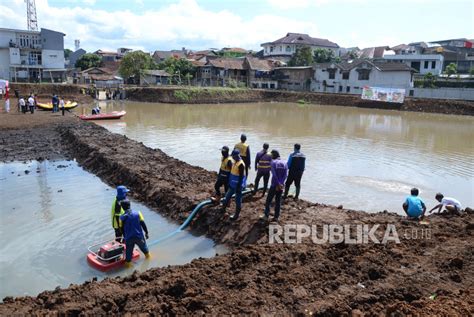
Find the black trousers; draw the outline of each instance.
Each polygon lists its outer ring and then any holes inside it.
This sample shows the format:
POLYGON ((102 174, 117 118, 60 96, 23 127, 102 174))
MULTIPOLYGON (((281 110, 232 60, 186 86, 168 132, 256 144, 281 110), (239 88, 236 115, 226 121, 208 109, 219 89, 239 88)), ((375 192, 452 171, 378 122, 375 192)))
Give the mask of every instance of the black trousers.
POLYGON ((225 194, 228 190, 229 186, 229 178, 226 176, 218 175, 217 182, 216 180, 215 187, 215 191, 217 196, 221 196, 220 188, 223 186, 224 186, 225 194))
POLYGON ((289 173, 288 177, 285 184, 285 190, 284 197, 287 197, 289 189, 294 181, 296 189, 295 198, 298 198, 300 192, 301 180, 303 173, 301 172, 298 172, 294 173, 289 173))
POLYGON ((266 172, 262 172, 258 171, 256 176, 254 184, 255 185, 254 189, 254 193, 256 193, 258 189, 260 180, 263 176, 264 185, 263 194, 265 194, 267 190, 270 176, 270 171, 266 172))
POLYGON ((245 173, 247 174, 245 174, 248 178, 248 172, 250 165, 250 158, 248 158, 245 156, 241 156, 242 159, 245 165, 245 173))

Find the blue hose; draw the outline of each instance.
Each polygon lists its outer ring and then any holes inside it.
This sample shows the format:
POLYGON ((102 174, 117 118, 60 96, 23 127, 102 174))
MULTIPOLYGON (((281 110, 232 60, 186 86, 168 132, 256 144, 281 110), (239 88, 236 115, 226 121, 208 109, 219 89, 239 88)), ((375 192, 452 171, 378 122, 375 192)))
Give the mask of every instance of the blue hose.
MULTIPOLYGON (((157 239, 147 243, 148 246, 152 246, 164 241, 170 238, 176 234, 184 230, 191 222, 199 211, 205 206, 213 204, 213 200, 208 199, 201 202, 195 207, 191 213, 181 225, 175 230, 157 239)), ((252 192, 252 190, 248 189, 247 189, 242 192, 242 195, 246 195, 252 192)))

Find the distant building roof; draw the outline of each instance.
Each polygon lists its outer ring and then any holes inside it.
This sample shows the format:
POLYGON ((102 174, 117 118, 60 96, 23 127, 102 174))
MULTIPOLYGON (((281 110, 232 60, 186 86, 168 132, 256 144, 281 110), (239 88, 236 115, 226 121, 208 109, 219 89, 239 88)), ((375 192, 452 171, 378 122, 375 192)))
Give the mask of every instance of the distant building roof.
POLYGON ((148 75, 157 76, 166 77, 170 77, 171 75, 164 70, 145 70, 144 73, 148 75))
POLYGON ((314 38, 307 34, 297 33, 289 33, 284 37, 272 42, 263 43, 262 45, 269 44, 299 44, 304 45, 321 46, 326 47, 339 48, 339 45, 326 39, 314 38))
POLYGON ((240 70, 244 69, 244 59, 242 58, 218 58, 214 59, 209 59, 208 64, 212 66, 217 68, 230 69, 235 69, 240 70))
POLYGON ((247 56, 246 59, 251 70, 268 71, 272 70, 274 67, 274 63, 270 60, 259 59, 259 58, 247 56))
POLYGON ((119 54, 116 52, 110 51, 106 51, 102 50, 98 49, 100 50, 95 51, 94 54, 99 55, 111 55, 116 56, 119 54))
POLYGON ((380 46, 378 47, 371 47, 362 49, 359 54, 359 58, 371 58, 369 59, 378 58, 382 58, 384 55, 386 50, 387 51, 391 49, 387 46, 380 46))
POLYGON ((244 53, 246 53, 249 51, 247 50, 242 48, 234 47, 226 47, 221 50, 223 52, 244 53))
POLYGON ((171 57, 176 58, 186 58, 186 52, 181 50, 162 51, 158 51, 158 50, 154 52, 153 57, 156 60, 164 60, 171 57))

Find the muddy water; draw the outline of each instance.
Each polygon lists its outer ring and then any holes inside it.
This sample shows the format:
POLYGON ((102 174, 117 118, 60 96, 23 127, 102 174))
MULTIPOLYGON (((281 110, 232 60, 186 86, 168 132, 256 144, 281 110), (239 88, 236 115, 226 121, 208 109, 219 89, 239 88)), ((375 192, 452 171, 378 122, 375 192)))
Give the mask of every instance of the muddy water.
MULTIPOLYGON (((6 296, 34 295, 44 290, 53 289, 57 286, 65 287, 72 283, 81 283, 92 278, 130 274, 133 270, 122 270, 110 273, 102 273, 89 267, 86 261, 87 246, 113 238, 113 231, 110 224, 110 210, 115 194, 114 190, 102 182, 95 176, 84 171, 74 161, 34 162, 0 164, 0 238, 2 242, 0 246, 0 300, 6 296)), ((211 257, 217 253, 224 253, 226 249, 214 245, 213 241, 205 238, 192 236, 189 232, 181 232, 177 235, 150 248, 153 258, 145 261, 142 255, 134 269, 142 271, 152 267, 186 263, 197 257, 211 257)), ((155 212, 143 205, 132 200, 132 207, 142 211, 150 233, 150 242, 177 229, 177 224, 170 223, 155 212)))
POLYGON ((214 171, 219 167, 219 150, 222 145, 234 146, 242 132, 247 134, 253 158, 264 142, 270 143, 270 147, 278 149, 285 158, 290 154, 294 143, 302 143, 302 152, 307 156, 307 168, 302 181, 302 197, 312 201, 340 205, 350 208, 372 211, 387 210, 402 213, 400 205, 412 186, 418 187, 428 207, 435 205, 434 196, 437 191, 456 198, 465 206, 474 206, 474 117, 456 116, 341 107, 275 103, 222 105, 178 105, 126 102, 102 104, 104 111, 126 110, 127 114, 122 120, 99 123, 111 131, 124 134, 149 146, 159 148, 171 155, 187 162, 214 171))

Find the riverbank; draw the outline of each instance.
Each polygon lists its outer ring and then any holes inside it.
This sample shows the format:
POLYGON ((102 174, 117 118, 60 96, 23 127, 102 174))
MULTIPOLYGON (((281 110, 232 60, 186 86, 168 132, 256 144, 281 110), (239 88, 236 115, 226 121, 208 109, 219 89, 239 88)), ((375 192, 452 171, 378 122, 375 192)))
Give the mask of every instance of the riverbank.
MULTIPOLYGON (((144 273, 101 281, 91 281, 62 290, 46 291, 35 297, 5 298, 0 307, 0 315, 47 314, 89 315, 134 313, 155 314, 293 314, 306 315, 310 314, 360 316, 364 313, 370 315, 469 315, 474 304, 472 295, 474 291, 474 254, 471 243, 474 227, 474 216, 469 214, 462 217, 432 216, 428 227, 405 219, 392 213, 372 214, 310 202, 288 200, 282 207, 281 224, 340 224, 395 225, 401 239, 401 244, 315 244, 308 240, 300 244, 268 244, 268 227, 258 220, 265 201, 256 197, 245 200, 240 221, 232 222, 227 218, 235 206, 230 206, 227 214, 221 213, 217 207, 206 207, 190 227, 196 233, 201 233, 227 245, 233 250, 228 254, 209 259, 197 259, 186 265, 152 269, 144 273), (430 229, 431 239, 413 239, 413 232, 420 233, 422 229, 430 229)), ((95 124, 81 121, 69 114, 65 117, 40 112, 27 121, 26 115, 16 113, 0 114, 0 146, 5 150, 0 152, 0 161, 37 159, 39 155, 45 158, 74 158, 86 169, 92 172, 111 185, 123 183, 132 189, 132 195, 167 217, 181 222, 197 203, 210 196, 216 174, 170 157, 161 151, 151 149, 124 136, 111 133, 95 124), (34 119, 38 125, 30 127, 34 119)))
MULTIPOLYGON (((206 88, 200 87, 173 86, 169 87, 126 87, 126 93, 127 99, 134 101, 169 103, 206 104, 213 103, 235 103, 258 102, 302 102, 311 104, 344 106, 395 110, 460 115, 474 115, 474 102, 461 100, 406 98, 404 104, 396 104, 362 100, 359 95, 304 92, 273 90, 265 90, 241 88, 213 87, 206 88)), ((24 84, 12 83, 12 89, 17 88, 21 94, 38 93, 41 98, 49 98, 54 93, 64 96, 68 99, 74 99, 82 103, 90 104, 94 100, 80 91, 85 86, 77 85, 43 84, 24 84)))

